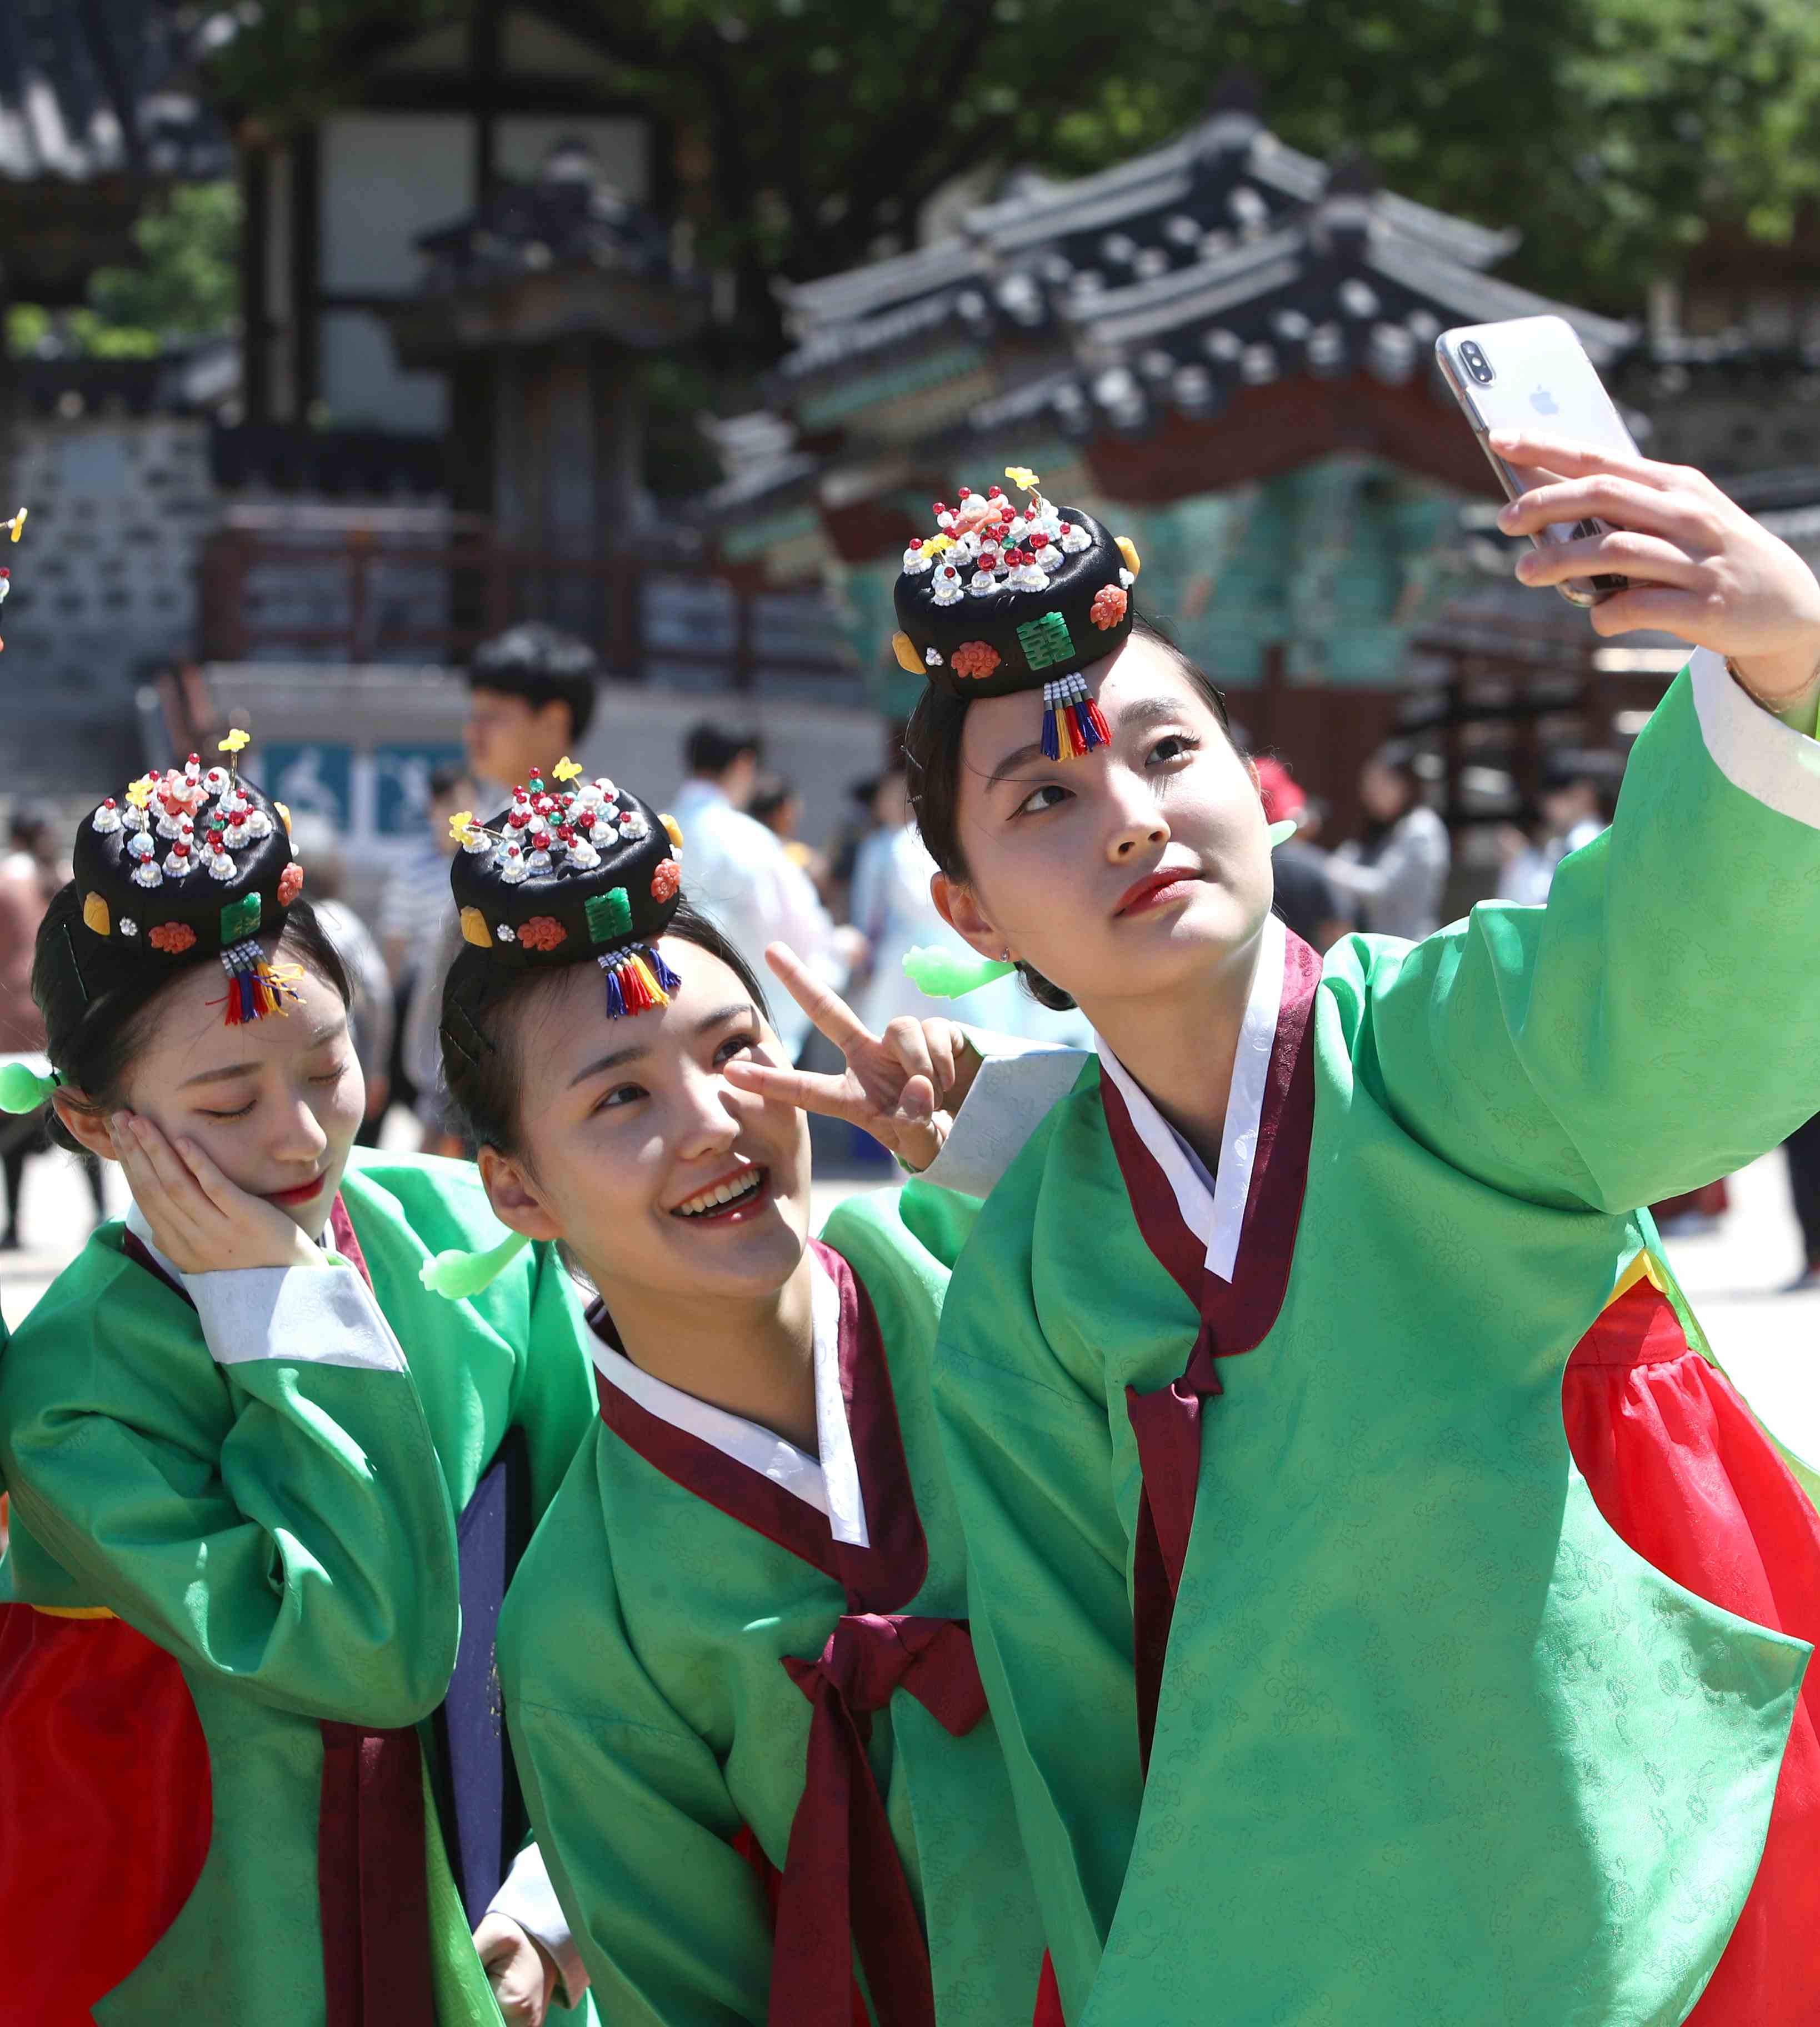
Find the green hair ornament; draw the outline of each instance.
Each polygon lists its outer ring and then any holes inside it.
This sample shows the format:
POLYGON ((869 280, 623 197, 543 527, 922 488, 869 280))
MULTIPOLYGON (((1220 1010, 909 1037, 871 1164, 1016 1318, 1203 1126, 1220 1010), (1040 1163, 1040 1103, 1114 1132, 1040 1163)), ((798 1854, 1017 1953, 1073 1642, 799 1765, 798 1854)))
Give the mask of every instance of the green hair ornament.
POLYGON ((1010 962, 992 960, 971 952, 963 954, 948 946, 918 946, 910 950, 902 959, 903 970, 918 989, 930 998, 950 999, 960 997, 1010 974, 1016 968, 1010 962))
POLYGON ((1272 851, 1296 834, 1298 826, 1294 818, 1283 818, 1270 825, 1267 834, 1269 848, 1272 851))
POLYGON ((24 1062, 15 1061, 0 1066, 0 1112, 24 1115, 37 1110, 50 1100, 58 1085, 55 1072, 46 1074, 33 1071, 24 1062))
POLYGON ((456 1248, 442 1251, 421 1265, 419 1276, 425 1288, 449 1300, 459 1300, 477 1295, 487 1287, 530 1242, 525 1234, 511 1233, 500 1243, 485 1251, 471 1252, 456 1248))

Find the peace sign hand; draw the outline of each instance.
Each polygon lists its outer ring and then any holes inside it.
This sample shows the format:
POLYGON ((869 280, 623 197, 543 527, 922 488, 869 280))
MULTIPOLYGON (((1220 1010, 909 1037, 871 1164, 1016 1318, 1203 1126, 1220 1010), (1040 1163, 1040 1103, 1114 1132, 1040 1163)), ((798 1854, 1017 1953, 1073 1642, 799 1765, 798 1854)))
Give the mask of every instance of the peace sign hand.
POLYGON ((859 1126, 914 1172, 925 1169, 940 1152, 980 1066, 980 1058, 961 1027, 952 1021, 902 1017, 890 1022, 881 1036, 874 1036, 839 995, 807 969, 786 943, 773 943, 765 952, 769 966, 814 1024, 842 1053, 847 1066, 840 1075, 808 1073, 737 1058, 726 1065, 725 1076, 737 1088, 859 1126))

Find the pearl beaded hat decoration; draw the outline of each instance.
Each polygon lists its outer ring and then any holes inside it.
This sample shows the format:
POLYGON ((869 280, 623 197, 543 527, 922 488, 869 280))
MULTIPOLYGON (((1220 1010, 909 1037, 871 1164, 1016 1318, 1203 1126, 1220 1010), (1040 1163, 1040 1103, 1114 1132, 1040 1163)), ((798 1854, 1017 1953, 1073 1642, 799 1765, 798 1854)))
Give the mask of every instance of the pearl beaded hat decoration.
POLYGON ((546 777, 537 774, 515 790, 511 806, 486 825, 460 811, 450 826, 459 847, 450 871, 464 942, 496 962, 523 967, 596 961, 605 975, 608 1013, 615 1018, 666 1002, 678 983, 655 947, 679 903, 681 838, 674 822, 605 777, 583 782, 580 767, 566 757, 546 777))
POLYGON ((208 959, 218 962, 226 977, 225 1020, 234 1025, 286 1010, 299 968, 274 968, 266 959, 263 942, 279 930, 304 884, 304 870, 290 849, 289 813, 238 774, 238 758, 249 737, 235 729, 219 743, 221 759, 208 766, 193 752, 182 766, 142 777, 90 811, 77 832, 72 869, 81 903, 80 939, 70 936, 67 958, 81 984, 85 955, 105 944, 114 958, 128 958, 153 979, 177 967, 208 959))
POLYGON ((1131 593, 1141 565, 1135 545, 1122 537, 1115 541, 1095 518, 1077 509, 1054 507, 1042 496, 1036 473, 1014 465, 1005 474, 1026 496, 1021 504, 995 485, 983 496, 962 487, 956 505, 935 502, 936 536, 907 548, 893 596, 899 627, 892 644, 900 666, 955 697, 995 696, 1024 690, 1043 693, 1043 748, 1052 759, 1079 759, 1106 742, 1107 729, 1082 671, 1113 654, 1128 637, 1135 614, 1131 593))

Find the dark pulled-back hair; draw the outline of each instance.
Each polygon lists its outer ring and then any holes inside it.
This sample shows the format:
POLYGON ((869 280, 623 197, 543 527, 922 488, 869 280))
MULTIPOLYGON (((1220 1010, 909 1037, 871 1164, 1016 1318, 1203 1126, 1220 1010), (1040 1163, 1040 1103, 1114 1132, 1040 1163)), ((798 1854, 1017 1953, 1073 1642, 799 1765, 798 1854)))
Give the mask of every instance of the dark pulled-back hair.
MULTIPOLYGON (((31 991, 45 1024, 46 1053, 62 1084, 76 1086, 88 1102, 68 1101, 99 1116, 120 1106, 124 1081, 158 1020, 160 1006, 172 984, 189 975, 190 966, 176 967, 163 977, 153 967, 120 954, 114 940, 97 940, 83 926, 81 897, 73 881, 58 889, 40 923, 35 941, 31 991)), ((344 962, 307 899, 291 903, 275 951, 302 965, 334 989, 345 1006, 352 1001, 352 989, 344 962)), ((50 1131, 59 1144, 76 1152, 82 1150, 52 1113, 50 1131)))
MULTIPOLYGON (((438 1035, 445 1083, 478 1146, 491 1146, 509 1155, 522 1153, 521 1084, 523 1065, 518 1014, 528 1002, 548 995, 570 975, 572 966, 533 967, 502 964, 465 945, 444 980, 438 1035)), ((770 1020, 767 998, 753 970, 718 926, 685 901, 680 903, 662 935, 699 947, 732 969, 763 1017, 770 1020)))
MULTIPOLYGON (((959 811, 962 743, 965 718, 971 700, 928 685, 906 725, 903 742, 912 807, 923 844, 938 866, 951 880, 967 881, 971 877, 960 839, 959 811)), ((1139 616, 1132 623, 1130 637, 1150 642, 1164 651, 1212 709, 1224 729, 1231 730, 1224 692, 1157 622, 1139 616)), ((1056 1011, 1072 1009, 1076 1001, 1026 963, 1016 966, 1027 988, 1039 1003, 1056 1011)))
POLYGON ((533 621, 519 624, 481 644, 470 656, 466 671, 469 686, 520 697, 534 711, 555 701, 564 704, 570 713, 571 742, 579 742, 591 726, 597 701, 597 659, 593 649, 580 638, 544 622, 533 621))

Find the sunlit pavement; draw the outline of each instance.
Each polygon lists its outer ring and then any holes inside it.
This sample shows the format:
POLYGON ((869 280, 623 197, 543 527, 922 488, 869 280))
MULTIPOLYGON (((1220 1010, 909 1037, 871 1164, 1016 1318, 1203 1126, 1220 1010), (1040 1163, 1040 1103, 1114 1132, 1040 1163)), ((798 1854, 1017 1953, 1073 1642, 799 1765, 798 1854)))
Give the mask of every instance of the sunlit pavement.
MULTIPOLYGON (((1784 1442, 1811 1460, 1820 1460, 1820 1290, 1788 1295, 1780 1292, 1800 1268, 1801 1250, 1780 1154, 1768 1156, 1732 1180, 1732 1207, 1715 1232, 1668 1240, 1667 1250, 1723 1367, 1784 1442)), ((81 1242, 92 1216, 87 1189, 73 1157, 54 1151, 28 1164, 22 1217, 23 1250, 0 1254, 0 1314, 14 1327, 81 1242)), ((895 1171, 882 1165, 843 1175, 839 1142, 818 1132, 820 1180, 814 1188, 817 1228, 841 1197, 890 1181, 895 1171)), ((117 1171, 109 1168, 107 1184, 111 1211, 124 1210, 126 1198, 117 1171)))

